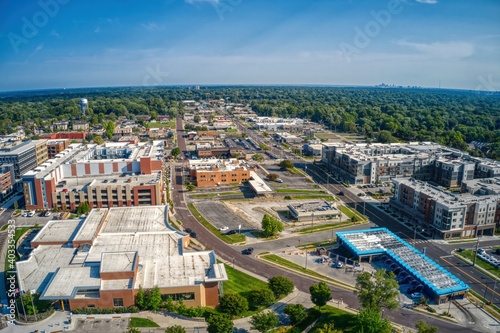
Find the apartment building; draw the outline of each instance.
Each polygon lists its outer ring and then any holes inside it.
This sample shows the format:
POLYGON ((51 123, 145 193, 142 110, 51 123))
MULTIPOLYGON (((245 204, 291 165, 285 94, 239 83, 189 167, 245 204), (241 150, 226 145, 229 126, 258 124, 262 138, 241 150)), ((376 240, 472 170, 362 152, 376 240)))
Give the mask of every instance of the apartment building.
POLYGON ((396 177, 411 177, 423 180, 432 181, 444 187, 459 189, 462 182, 478 178, 500 176, 500 163, 486 159, 473 157, 455 149, 428 142, 414 143, 380 144, 360 144, 324 143, 322 151, 322 163, 342 181, 353 184, 370 184, 389 181, 396 177))
POLYGON ((7 164, 0 166, 0 200, 1 200, 6 196, 12 192, 15 183, 14 174, 14 166, 11 164, 7 164))
MULTIPOLYGON (((500 216, 500 194, 475 195, 469 192, 461 193, 452 193, 423 181, 412 178, 393 178, 394 188, 394 194, 389 204, 408 220, 412 221, 415 225, 419 225, 434 235, 447 239, 451 238, 474 237, 484 235, 494 235, 495 223, 498 223, 500 216)), ((468 188, 475 187, 471 183, 468 188)), ((462 186, 467 189, 467 184, 462 186)))

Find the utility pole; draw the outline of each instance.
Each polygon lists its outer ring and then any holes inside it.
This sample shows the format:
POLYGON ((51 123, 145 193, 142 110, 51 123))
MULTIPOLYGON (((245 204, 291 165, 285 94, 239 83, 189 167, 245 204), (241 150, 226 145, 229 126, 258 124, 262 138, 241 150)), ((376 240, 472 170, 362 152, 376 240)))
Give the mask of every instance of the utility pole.
POLYGON ((477 238, 477 240, 475 248, 474 259, 473 257, 473 262, 472 266, 475 266, 477 257, 478 250, 479 244, 480 239, 478 235, 477 238))

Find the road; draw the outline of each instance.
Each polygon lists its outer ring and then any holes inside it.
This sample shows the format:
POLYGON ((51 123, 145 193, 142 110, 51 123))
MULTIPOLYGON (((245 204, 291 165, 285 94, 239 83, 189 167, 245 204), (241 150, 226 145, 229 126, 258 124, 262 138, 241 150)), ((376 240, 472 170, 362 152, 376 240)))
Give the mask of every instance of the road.
MULTIPOLYGON (((463 262, 451 254, 459 245, 453 245, 430 242, 420 243, 414 246, 421 250, 426 246, 426 255, 438 263, 463 281, 468 284, 471 289, 488 300, 491 300, 496 306, 500 306, 500 283, 496 283, 494 279, 478 270, 463 262)), ((381 210, 371 203, 367 203, 362 199, 351 193, 341 184, 328 184, 328 188, 333 194, 343 191, 342 200, 347 204, 367 216, 372 222, 381 227, 385 227, 412 243, 414 235, 417 241, 424 239, 419 233, 413 234, 413 231, 402 225, 397 219, 381 210)), ((315 181, 326 185, 327 180, 325 172, 320 168, 311 163, 307 167, 307 172, 315 181)), ((481 242, 482 246, 498 245, 499 241, 490 241, 488 242, 481 242)))
MULTIPOLYGON (((208 248, 214 249, 217 255, 221 258, 254 273, 267 278, 279 275, 289 277, 298 289, 308 293, 311 284, 318 283, 315 280, 281 269, 258 260, 253 256, 242 255, 240 248, 227 245, 202 226, 190 213, 186 206, 186 202, 184 196, 181 167, 176 166, 172 179, 174 179, 173 189, 173 200, 175 205, 176 219, 182 221, 184 228, 190 228, 197 232, 197 240, 203 244, 208 248)), ((386 317, 395 322, 405 326, 413 326, 418 320, 422 319, 434 326, 438 327, 440 332, 460 333, 479 332, 472 329, 447 322, 406 309, 401 308, 386 314, 386 317)), ((336 287, 330 286, 335 299, 341 298, 349 307, 359 309, 359 303, 354 293, 336 287)), ((179 117, 177 120, 177 135, 178 145, 182 152, 186 152, 186 147, 183 136, 182 121, 179 117)), ((314 236, 319 237, 315 232, 314 236)))

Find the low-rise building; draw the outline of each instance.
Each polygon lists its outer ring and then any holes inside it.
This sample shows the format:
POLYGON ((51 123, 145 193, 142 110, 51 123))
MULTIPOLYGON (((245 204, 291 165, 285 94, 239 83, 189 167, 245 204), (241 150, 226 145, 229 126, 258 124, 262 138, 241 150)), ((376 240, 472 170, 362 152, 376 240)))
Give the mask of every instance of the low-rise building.
POLYGON ((72 126, 72 130, 75 131, 89 131, 89 123, 86 121, 81 120, 77 120, 73 122, 72 126))
POLYGON ((246 163, 233 159, 226 160, 218 159, 206 159, 202 160, 190 160, 190 170, 191 180, 199 187, 210 187, 220 185, 239 184, 246 182, 250 179, 250 171, 247 167, 246 163))
POLYGON ((2 200, 13 191, 14 186, 15 182, 14 175, 14 168, 13 164, 5 164, 0 166, 0 201, 2 200))
POLYGON ((51 159, 55 157, 55 156, 69 147, 70 141, 69 139, 57 139, 53 140, 48 140, 47 142, 48 158, 51 159))
POLYGON ((36 290, 42 300, 59 301, 71 310, 82 308, 92 308, 109 309, 135 305, 135 298, 140 288, 147 290, 158 287, 163 299, 182 300, 187 307, 202 306, 214 307, 218 305, 223 282, 228 280, 224 265, 218 263, 214 251, 201 251, 193 252, 186 250, 190 236, 174 229, 168 222, 168 206, 152 206, 148 207, 129 207, 92 210, 85 220, 49 221, 31 242, 32 251, 28 259, 16 262, 16 267, 20 290, 36 290))

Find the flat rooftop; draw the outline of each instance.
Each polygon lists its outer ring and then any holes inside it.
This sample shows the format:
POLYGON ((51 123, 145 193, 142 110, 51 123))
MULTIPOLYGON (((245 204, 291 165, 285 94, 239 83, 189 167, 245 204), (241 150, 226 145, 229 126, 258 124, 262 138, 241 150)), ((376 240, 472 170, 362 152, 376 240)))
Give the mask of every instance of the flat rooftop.
POLYGON ((42 299, 98 298, 98 291, 131 288, 137 289, 141 286, 146 289, 156 286, 163 288, 178 286, 191 286, 207 282, 227 281, 227 276, 224 266, 217 263, 214 251, 185 252, 182 243, 187 235, 172 228, 167 222, 168 206, 147 206, 143 207, 114 207, 109 209, 94 209, 81 224, 79 220, 59 221, 50 221, 38 237, 42 239, 54 239, 59 227, 64 227, 59 239, 71 239, 74 235, 74 240, 91 240, 90 244, 75 249, 67 244, 41 245, 34 249, 28 259, 16 263, 22 289, 43 292, 42 299), (136 279, 102 280, 99 272, 130 272, 137 270, 136 279), (138 257, 139 266, 134 267, 138 257))
POLYGON ((396 263, 433 291, 437 295, 445 295, 468 290, 469 286, 463 282, 412 246, 385 228, 376 228, 357 231, 353 231, 337 232, 337 236, 350 251, 358 256, 377 255, 385 254, 392 258, 396 263))
POLYGON ((74 219, 70 220, 57 220, 49 221, 33 239, 31 242, 58 242, 65 243, 71 241, 75 236, 76 231, 82 220, 78 219, 74 219))

